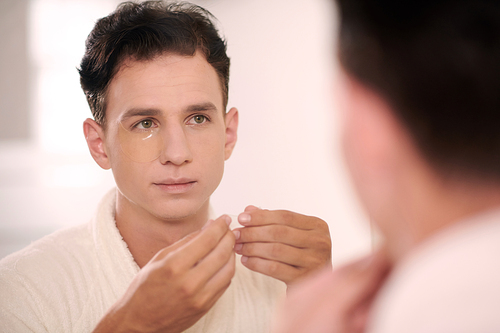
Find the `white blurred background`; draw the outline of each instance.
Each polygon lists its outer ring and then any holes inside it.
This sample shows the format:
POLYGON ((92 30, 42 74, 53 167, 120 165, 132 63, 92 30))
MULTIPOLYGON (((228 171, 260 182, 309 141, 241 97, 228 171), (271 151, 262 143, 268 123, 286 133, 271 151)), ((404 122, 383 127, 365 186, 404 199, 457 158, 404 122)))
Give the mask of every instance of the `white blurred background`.
MULTIPOLYGON (((336 17, 330 0, 203 0, 191 1, 208 9, 218 18, 222 34, 227 38, 231 67, 229 107, 236 106, 240 111, 239 140, 234 154, 227 163, 224 179, 211 200, 217 213, 237 214, 250 204, 271 209, 286 209, 320 217, 328 222, 333 241, 333 263, 338 264, 369 251, 371 246, 369 225, 353 194, 340 153, 338 114, 333 88, 338 67, 334 57, 336 17)), ((88 153, 82 130, 82 121, 91 115, 79 83, 77 68, 84 51, 84 42, 97 19, 110 13, 120 1, 114 0, 0 0, 0 258, 57 229, 87 222, 91 218, 102 195, 115 185, 110 171, 101 170, 88 153)))

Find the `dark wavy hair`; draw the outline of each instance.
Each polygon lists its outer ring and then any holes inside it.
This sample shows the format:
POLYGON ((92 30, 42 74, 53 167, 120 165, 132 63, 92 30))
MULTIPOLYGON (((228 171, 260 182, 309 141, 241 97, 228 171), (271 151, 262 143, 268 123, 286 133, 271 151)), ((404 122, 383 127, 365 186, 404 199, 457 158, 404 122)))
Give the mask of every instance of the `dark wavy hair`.
POLYGON ((223 97, 224 109, 227 104, 230 61, 226 53, 226 43, 220 36, 212 21, 215 17, 208 11, 198 6, 186 2, 176 3, 166 3, 162 1, 148 1, 140 3, 126 2, 119 5, 115 11, 108 16, 98 20, 86 41, 86 51, 82 59, 79 70, 81 86, 85 94, 94 118, 100 124, 105 126, 106 98, 106 90, 124 59, 131 57, 135 60, 146 61, 167 52, 182 55, 192 56, 198 51, 204 55, 207 61, 215 70, 220 80, 223 97))
POLYGON ((500 0, 336 0, 340 15, 339 58, 344 69, 359 80, 379 93, 390 103, 395 114, 410 133, 423 155, 443 175, 459 174, 481 179, 500 180, 500 0))

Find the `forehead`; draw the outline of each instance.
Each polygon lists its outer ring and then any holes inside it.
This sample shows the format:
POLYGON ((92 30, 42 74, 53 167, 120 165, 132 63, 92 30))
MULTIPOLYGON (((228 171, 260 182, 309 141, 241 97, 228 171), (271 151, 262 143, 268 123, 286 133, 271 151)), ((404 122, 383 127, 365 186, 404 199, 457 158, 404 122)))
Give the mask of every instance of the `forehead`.
POLYGON ((197 53, 193 56, 185 56, 174 54, 166 54, 147 61, 138 61, 131 58, 125 59, 108 87, 107 96, 106 119, 112 122, 120 121, 120 117, 130 109, 152 109, 159 110, 166 115, 187 110, 193 105, 208 104, 214 104, 219 112, 223 113, 223 96, 218 76, 215 70, 206 60, 202 54, 197 53))

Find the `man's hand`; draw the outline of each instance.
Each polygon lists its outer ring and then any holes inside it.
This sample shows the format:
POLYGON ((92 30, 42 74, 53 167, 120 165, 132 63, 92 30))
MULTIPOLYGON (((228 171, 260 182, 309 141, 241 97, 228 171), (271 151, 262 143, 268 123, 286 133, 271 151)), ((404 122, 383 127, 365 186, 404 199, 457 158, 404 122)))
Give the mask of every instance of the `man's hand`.
POLYGON ((110 310, 98 325, 94 332, 159 332, 181 332, 193 325, 206 313, 227 289, 235 272, 234 250, 235 238, 228 226, 231 220, 228 216, 223 216, 214 221, 209 221, 205 227, 157 253, 148 264, 144 266, 132 282, 125 294, 110 310))
POLYGON ((275 278, 285 282, 288 286, 316 269, 331 265, 331 241, 328 226, 324 221, 318 218, 299 214, 288 211, 276 211, 262 210, 252 206, 248 206, 243 213, 238 216, 238 220, 244 227, 233 230, 236 237, 235 252, 242 255, 241 261, 247 268, 275 278))
POLYGON ((389 262, 381 252, 366 258, 333 271, 325 271, 294 286, 288 295, 285 305, 280 311, 274 326, 273 333, 308 333, 312 332, 319 333, 327 332, 344 333, 360 333, 365 331, 369 310, 375 296, 385 279, 389 270, 389 262))

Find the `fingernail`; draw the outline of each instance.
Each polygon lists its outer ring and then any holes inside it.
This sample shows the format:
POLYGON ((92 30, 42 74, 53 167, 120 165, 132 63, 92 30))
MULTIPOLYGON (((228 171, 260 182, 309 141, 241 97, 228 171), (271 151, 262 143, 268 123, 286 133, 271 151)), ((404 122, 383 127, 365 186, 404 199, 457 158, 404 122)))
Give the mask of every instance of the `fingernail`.
POLYGON ((235 237, 235 240, 238 240, 240 237, 240 231, 238 230, 233 230, 233 233, 235 237))
POLYGON ((241 213, 238 218, 238 221, 242 224, 243 224, 247 223, 251 221, 251 215, 246 213, 241 213))
POLYGON ((244 263, 248 261, 248 257, 244 256, 241 257, 241 262, 244 263))
POLYGON ((243 246, 243 244, 239 243, 240 244, 236 244, 234 247, 234 250, 238 253, 240 252, 243 246))
POLYGON ((208 220, 202 228, 201 230, 202 230, 209 226, 209 225, 215 220, 212 219, 208 220))
POLYGON ((228 226, 231 224, 232 220, 228 215, 224 215, 224 217, 225 221, 228 226))

